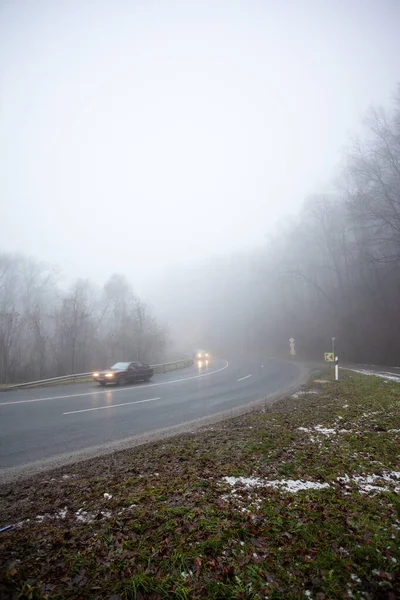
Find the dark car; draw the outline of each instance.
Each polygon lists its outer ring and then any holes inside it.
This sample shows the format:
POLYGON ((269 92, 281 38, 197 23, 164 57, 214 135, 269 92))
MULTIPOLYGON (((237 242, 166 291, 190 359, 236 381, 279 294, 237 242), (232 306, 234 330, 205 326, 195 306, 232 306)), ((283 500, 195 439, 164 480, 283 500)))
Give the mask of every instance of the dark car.
POLYGON ((144 363, 138 362, 118 362, 111 367, 111 368, 104 371, 93 373, 93 380, 98 382, 101 386, 105 386, 108 383, 113 383, 117 385, 123 385, 129 382, 145 381, 146 382, 150 380, 154 373, 152 367, 144 363))

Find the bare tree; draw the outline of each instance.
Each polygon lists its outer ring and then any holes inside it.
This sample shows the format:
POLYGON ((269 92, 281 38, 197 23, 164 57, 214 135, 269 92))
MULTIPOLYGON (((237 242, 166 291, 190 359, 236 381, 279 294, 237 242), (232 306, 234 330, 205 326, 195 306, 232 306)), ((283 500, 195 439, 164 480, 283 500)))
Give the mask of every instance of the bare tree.
POLYGON ((20 255, 0 254, 0 382, 28 380, 86 371, 109 365, 119 360, 159 360, 165 348, 165 333, 158 325, 148 306, 135 296, 128 281, 121 275, 112 276, 101 291, 88 280, 78 280, 67 292, 57 287, 57 271, 50 266, 20 255))

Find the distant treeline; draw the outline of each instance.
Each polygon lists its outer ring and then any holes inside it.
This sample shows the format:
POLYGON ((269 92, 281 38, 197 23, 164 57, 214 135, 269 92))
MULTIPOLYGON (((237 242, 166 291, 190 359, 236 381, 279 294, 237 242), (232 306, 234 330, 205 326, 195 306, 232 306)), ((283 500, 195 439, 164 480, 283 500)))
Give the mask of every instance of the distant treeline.
POLYGON ((390 110, 371 109, 363 123, 363 133, 344 154, 339 176, 332 192, 308 197, 298 216, 287 219, 261 249, 216 260, 184 276, 190 282, 181 307, 176 297, 176 324, 184 311, 189 324, 188 305, 196 315, 196 332, 204 344, 213 345, 228 353, 234 351, 252 351, 286 355, 289 351, 289 338, 295 337, 297 354, 302 358, 321 358, 323 352, 331 350, 331 337, 335 335, 337 352, 346 361, 400 364, 400 87, 390 110))
MULTIPOLYGON (((295 337, 297 356, 306 359, 320 359, 323 352, 331 350, 331 337, 335 335, 337 353, 346 361, 399 365, 400 359, 400 87, 390 110, 371 109, 365 120, 362 138, 354 141, 345 154, 334 192, 308 197, 298 216, 287 219, 262 248, 228 257, 215 257, 200 267, 172 273, 159 291, 163 310, 181 347, 205 347, 224 354, 255 352, 260 355, 289 355, 289 338, 295 337)), ((115 275, 100 290, 86 280, 79 280, 67 293, 61 290, 53 269, 19 255, 0 254, 0 382, 34 379, 90 370, 124 358, 156 361, 162 356, 166 343, 165 334, 146 305, 135 296, 124 277, 115 275)))
POLYGON ((331 335, 337 338, 337 352, 347 361, 395 364, 400 363, 400 87, 391 111, 371 109, 364 122, 363 138, 354 141, 344 156, 336 194, 310 197, 306 202, 298 218, 272 240, 265 257, 265 275, 269 280, 270 293, 266 294, 265 316, 276 321, 271 331, 274 338, 291 335, 297 339, 299 352, 311 357, 321 356, 323 350, 329 351, 331 335))
POLYGON ((122 275, 113 275, 102 288, 98 288, 88 280, 78 280, 69 290, 64 291, 57 282, 57 273, 54 268, 21 255, 0 253, 0 383, 28 381, 74 373, 87 372, 95 368, 104 368, 119 360, 142 360, 148 362, 158 361, 162 358, 166 342, 164 331, 158 324, 147 305, 133 294, 131 287, 122 275))

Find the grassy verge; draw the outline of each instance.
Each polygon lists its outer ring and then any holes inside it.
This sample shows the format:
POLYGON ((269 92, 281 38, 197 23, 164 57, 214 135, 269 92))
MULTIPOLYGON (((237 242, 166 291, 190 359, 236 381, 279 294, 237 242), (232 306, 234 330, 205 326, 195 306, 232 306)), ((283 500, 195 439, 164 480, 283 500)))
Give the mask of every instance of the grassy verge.
POLYGON ((274 405, 194 434, 188 434, 67 468, 0 488, 1 524, 18 523, 12 530, 0 534, 0 596, 7 598, 97 598, 115 600, 152 599, 297 599, 354 598, 395 600, 400 595, 400 500, 399 433, 400 385, 374 378, 347 374, 340 383, 310 383, 301 393, 274 405))

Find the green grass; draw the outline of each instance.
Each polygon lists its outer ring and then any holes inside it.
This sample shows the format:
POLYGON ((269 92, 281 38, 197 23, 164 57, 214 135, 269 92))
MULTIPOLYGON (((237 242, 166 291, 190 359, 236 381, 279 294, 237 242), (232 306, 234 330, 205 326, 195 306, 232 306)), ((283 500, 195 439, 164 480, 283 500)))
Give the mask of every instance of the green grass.
POLYGON ((25 520, 22 526, 0 536, 0 597, 42 599, 95 598, 119 600, 142 599, 258 599, 295 600, 309 597, 315 600, 352 598, 396 600, 400 593, 400 498, 390 483, 387 490, 363 493, 354 477, 400 471, 399 462, 400 428, 400 385, 375 378, 347 374, 341 382, 319 385, 319 394, 284 399, 269 409, 265 407, 192 435, 188 434, 91 461, 0 488, 1 524, 25 520), (231 489, 224 476, 258 477, 264 481, 296 480, 329 483, 330 488, 305 490, 294 493, 269 486, 231 489), (80 523, 74 513, 82 508, 92 516, 92 522, 80 523), (68 509, 66 520, 50 518, 66 505, 68 509), (317 434, 316 425, 335 430, 333 435, 317 434), (35 518, 43 514, 51 515, 39 523, 35 518), (113 494, 112 500, 104 500, 104 491, 113 494), (349 482, 339 482, 337 477, 350 477, 349 482))

